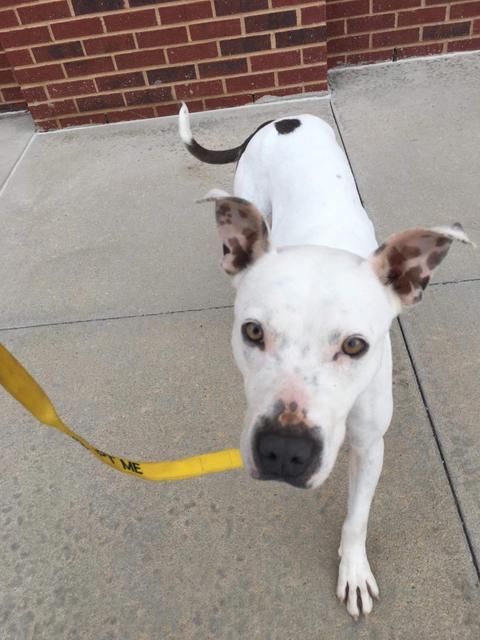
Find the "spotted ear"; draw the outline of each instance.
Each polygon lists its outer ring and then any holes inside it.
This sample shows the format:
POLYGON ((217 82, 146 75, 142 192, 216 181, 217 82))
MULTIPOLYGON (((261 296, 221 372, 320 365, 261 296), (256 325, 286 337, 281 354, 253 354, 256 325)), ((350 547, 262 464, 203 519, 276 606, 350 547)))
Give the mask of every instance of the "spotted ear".
POLYGON ((218 190, 212 190, 199 202, 214 201, 217 228, 223 247, 224 256, 221 263, 224 270, 230 275, 234 275, 251 265, 262 255, 268 251, 270 245, 268 228, 262 215, 253 204, 243 199, 231 196, 225 192, 218 190))
POLYGON ((463 243, 473 244, 468 238, 458 222, 451 226, 439 227, 428 229, 412 229, 391 236, 385 243, 381 244, 369 259, 371 266, 384 285, 391 287, 399 297, 403 306, 413 306, 422 300, 424 290, 429 282, 434 271, 446 256, 453 241, 457 240, 463 243))

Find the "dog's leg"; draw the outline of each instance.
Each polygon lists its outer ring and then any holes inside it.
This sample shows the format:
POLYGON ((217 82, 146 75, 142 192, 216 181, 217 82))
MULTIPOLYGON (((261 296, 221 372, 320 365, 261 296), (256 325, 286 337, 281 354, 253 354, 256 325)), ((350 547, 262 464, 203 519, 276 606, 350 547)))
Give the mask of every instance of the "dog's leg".
POLYGON ((383 364, 369 388, 361 395, 349 416, 347 426, 350 443, 348 512, 343 526, 339 554, 341 558, 337 588, 337 596, 346 603, 348 612, 356 619, 361 613, 368 614, 372 609, 373 604, 372 599, 378 597, 379 593, 378 587, 370 567, 366 552, 367 527, 370 508, 382 468, 384 447, 383 436, 389 425, 392 413, 391 376, 391 361, 390 344, 388 339, 383 364))

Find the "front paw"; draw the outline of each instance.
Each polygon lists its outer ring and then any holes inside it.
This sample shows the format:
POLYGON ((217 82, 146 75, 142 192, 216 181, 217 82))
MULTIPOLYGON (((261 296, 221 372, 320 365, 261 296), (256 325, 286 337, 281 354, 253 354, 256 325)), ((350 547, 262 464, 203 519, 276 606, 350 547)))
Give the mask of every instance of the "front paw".
POLYGON ((356 621, 362 613, 366 615, 371 612, 373 605, 373 598, 379 599, 379 590, 375 579, 371 571, 365 551, 358 551, 343 552, 340 563, 337 587, 337 597, 347 606, 347 610, 356 621))

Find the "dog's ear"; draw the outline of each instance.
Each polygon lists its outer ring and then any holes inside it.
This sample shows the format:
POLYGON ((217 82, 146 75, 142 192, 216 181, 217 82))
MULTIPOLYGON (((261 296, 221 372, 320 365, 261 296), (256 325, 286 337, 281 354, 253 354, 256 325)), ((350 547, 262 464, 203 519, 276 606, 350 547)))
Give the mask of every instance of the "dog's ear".
POLYGON ((457 240, 464 243, 472 244, 458 222, 451 226, 439 227, 428 229, 412 229, 393 235, 382 244, 378 248, 369 259, 371 266, 384 285, 390 286, 400 299, 402 306, 413 306, 422 300, 424 290, 437 266, 443 261, 453 241, 457 240))
POLYGON ((221 263, 224 270, 230 275, 235 275, 252 264, 262 255, 268 251, 270 245, 268 228, 262 215, 253 204, 243 199, 231 196, 225 192, 218 190, 212 190, 198 202, 214 201, 217 228, 223 247, 224 256, 221 263))

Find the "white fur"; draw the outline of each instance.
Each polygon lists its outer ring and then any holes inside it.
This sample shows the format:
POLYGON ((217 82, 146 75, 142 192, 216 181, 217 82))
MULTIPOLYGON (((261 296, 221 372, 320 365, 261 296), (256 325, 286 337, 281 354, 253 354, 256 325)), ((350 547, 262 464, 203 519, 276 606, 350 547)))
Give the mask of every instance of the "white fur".
MULTIPOLYGON (((246 467, 254 478, 258 476, 252 449, 254 431, 259 418, 269 414, 277 401, 294 402, 305 409, 310 423, 320 427, 324 445, 321 466, 308 482, 310 488, 318 488, 330 474, 346 434, 350 447, 349 492, 348 512, 343 526, 339 553, 341 557, 337 589, 338 598, 346 600, 347 610, 356 619, 359 615, 357 589, 360 594, 364 614, 372 610, 372 596, 378 597, 378 587, 369 565, 365 548, 369 511, 383 462, 383 438, 392 417, 392 359, 389 332, 391 322, 401 310, 399 297, 381 282, 368 258, 377 246, 373 226, 361 204, 347 159, 330 126, 312 115, 300 115, 300 127, 287 134, 279 134, 273 123, 260 129, 248 144, 238 164, 234 185, 234 195, 253 202, 271 224, 271 248, 251 266, 233 277, 237 289, 232 342, 234 357, 244 377, 247 406, 241 448, 246 467), (267 337, 264 350, 253 348, 242 339, 241 326, 251 320, 261 323, 267 337), (361 335, 369 344, 369 352, 355 360, 344 354, 339 345, 350 335, 361 335)), ((182 106, 181 119, 182 140, 192 140, 187 111, 182 106)), ((461 229, 449 227, 437 230, 451 239, 468 240, 461 229)), ((207 199, 225 198, 225 192, 212 191, 207 199)))

